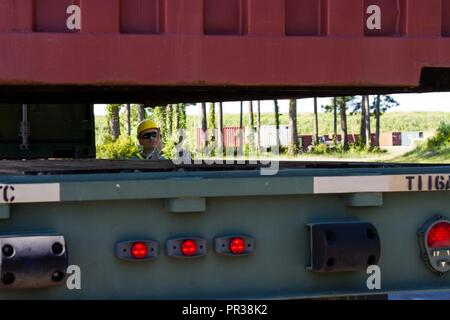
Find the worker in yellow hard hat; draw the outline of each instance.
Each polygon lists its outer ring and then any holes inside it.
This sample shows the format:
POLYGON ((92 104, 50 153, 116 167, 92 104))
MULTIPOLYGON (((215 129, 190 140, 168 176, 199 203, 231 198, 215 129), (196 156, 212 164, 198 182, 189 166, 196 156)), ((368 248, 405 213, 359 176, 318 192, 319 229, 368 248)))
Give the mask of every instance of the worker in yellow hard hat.
POLYGON ((141 149, 135 158, 135 159, 148 160, 163 160, 162 152, 163 146, 162 137, 160 129, 157 123, 150 119, 146 119, 139 124, 137 130, 137 138, 139 142, 141 149))

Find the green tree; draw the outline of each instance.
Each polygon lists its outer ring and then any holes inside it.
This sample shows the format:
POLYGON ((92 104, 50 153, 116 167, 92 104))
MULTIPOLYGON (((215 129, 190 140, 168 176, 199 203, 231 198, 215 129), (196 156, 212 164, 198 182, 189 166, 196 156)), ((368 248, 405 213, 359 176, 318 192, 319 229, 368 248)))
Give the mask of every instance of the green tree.
POLYGON ((366 102, 363 103, 364 113, 364 118, 365 124, 364 122, 365 132, 365 139, 366 149, 370 149, 372 145, 371 140, 371 120, 370 122, 371 117, 371 113, 369 101, 369 97, 368 95, 364 95, 362 100, 366 102))
POLYGON ((342 147, 344 151, 348 151, 349 149, 348 136, 347 113, 347 104, 354 98, 351 96, 338 96, 340 97, 336 97, 336 102, 339 109, 340 114, 341 130, 341 141, 342 147))
POLYGON ((278 100, 274 100, 274 113, 275 117, 276 135, 276 147, 278 148, 277 153, 279 153, 281 145, 280 136, 280 117, 278 100))
POLYGON ((319 144, 319 135, 318 118, 318 112, 317 97, 315 97, 314 100, 314 135, 313 133, 314 143, 315 145, 319 144))
POLYGON ((211 102, 209 105, 208 122, 208 129, 215 129, 216 127, 216 114, 215 103, 211 102))
POLYGON ((295 99, 291 99, 289 105, 289 123, 290 133, 289 142, 288 153, 292 156, 293 156, 297 154, 299 150, 299 141, 297 125, 297 100, 295 99))
POLYGON ((243 149, 243 101, 240 101, 240 105, 239 122, 239 154, 242 155, 243 149))
POLYGON ((384 96, 377 95, 370 107, 374 114, 376 123, 375 124, 375 146, 379 147, 380 131, 380 123, 381 117, 385 112, 391 108, 398 106, 399 104, 392 96, 388 95, 382 95, 384 96))
POLYGON ((206 146, 207 148, 208 144, 207 125, 207 120, 206 103, 201 103, 200 106, 200 121, 199 126, 201 129, 201 136, 202 134, 201 141, 201 145, 197 147, 199 151, 204 152, 206 146))
POLYGON ((161 106, 155 106, 153 110, 152 116, 155 121, 160 125, 160 130, 163 138, 163 142, 166 143, 167 141, 168 136, 167 127, 167 119, 165 107, 161 106))
POLYGON ((127 135, 131 136, 131 106, 128 102, 126 105, 125 112, 126 110, 126 129, 127 135))
POLYGON ((352 100, 348 102, 348 106, 352 109, 350 113, 352 115, 359 113, 360 115, 360 125, 359 140, 358 142, 359 146, 367 146, 367 148, 370 148, 371 142, 370 118, 371 114, 369 106, 369 99, 367 95, 363 95, 361 96, 354 96, 352 100))
POLYGON ((332 112, 333 114, 333 141, 337 142, 337 133, 338 129, 337 122, 337 112, 338 110, 337 97, 333 97, 330 101, 329 104, 322 106, 322 107, 326 114, 332 112))
POLYGON ((142 104, 137 104, 136 106, 138 113, 138 122, 142 122, 146 117, 146 115, 145 106, 142 104))
POLYGON ((336 97, 334 97, 332 103, 333 109, 333 141, 336 141, 337 137, 337 101, 336 97))
POLYGON ((187 104, 181 103, 180 103, 177 105, 177 109, 176 116, 177 114, 176 127, 178 129, 186 129, 187 127, 186 105, 187 104))
POLYGON ((170 104, 169 103, 166 107, 166 112, 167 128, 167 132, 166 133, 168 137, 168 139, 171 139, 173 134, 173 130, 174 126, 173 127, 174 109, 174 105, 170 104))
POLYGON ((380 121, 381 115, 385 113, 390 108, 398 106, 399 104, 392 96, 388 95, 378 95, 374 98, 370 104, 370 96, 355 97, 347 104, 352 108, 351 115, 361 112, 360 135, 360 144, 370 147, 370 139, 366 138, 370 136, 371 130, 371 122, 370 117, 372 113, 375 117, 375 146, 379 147, 380 125, 380 121))
POLYGON ((257 130, 257 152, 259 155, 259 153, 261 149, 261 107, 260 100, 258 100, 257 105, 257 122, 256 126, 257 130))
POLYGON ((255 142, 254 135, 254 120, 253 105, 253 101, 248 101, 248 121, 247 126, 249 134, 249 142, 248 140, 249 151, 252 152, 254 151, 254 140, 255 142))
POLYGON ((222 102, 219 103, 218 118, 218 149, 221 154, 225 153, 224 152, 224 145, 223 126, 224 126, 223 121, 223 107, 222 102))
POLYGON ((208 122, 208 129, 210 129, 211 134, 211 138, 210 138, 212 142, 215 142, 216 138, 215 136, 216 122, 216 114, 215 103, 213 102, 210 103, 208 122))
POLYGON ((106 106, 107 113, 107 117, 109 125, 110 133, 113 139, 113 140, 117 140, 119 138, 120 134, 120 110, 122 106, 121 104, 110 104, 106 106))
POLYGON ((126 135, 122 135, 116 140, 114 140, 110 137, 105 139, 102 144, 97 146, 97 158, 104 159, 129 159, 134 156, 138 153, 138 149, 136 141, 133 137, 126 135))

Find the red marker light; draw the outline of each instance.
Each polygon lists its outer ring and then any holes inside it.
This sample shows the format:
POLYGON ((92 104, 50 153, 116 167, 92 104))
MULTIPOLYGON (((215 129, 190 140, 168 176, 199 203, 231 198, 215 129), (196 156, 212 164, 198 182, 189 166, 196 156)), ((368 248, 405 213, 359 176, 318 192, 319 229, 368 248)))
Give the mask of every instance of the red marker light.
POLYGON ((450 247, 450 224, 447 222, 440 222, 433 226, 429 231, 427 235, 427 241, 428 247, 433 248, 446 248, 450 247))
POLYGON ((246 249, 246 245, 245 241, 241 238, 233 238, 230 242, 229 247, 230 251, 234 254, 240 254, 244 253, 246 249))
POLYGON ((196 242, 192 240, 185 240, 182 244, 181 249, 182 253, 186 256, 192 256, 197 254, 197 250, 198 250, 196 242))
POLYGON ((146 244, 142 242, 137 242, 133 244, 131 250, 131 255, 136 259, 143 259, 147 257, 148 253, 148 248, 146 244))

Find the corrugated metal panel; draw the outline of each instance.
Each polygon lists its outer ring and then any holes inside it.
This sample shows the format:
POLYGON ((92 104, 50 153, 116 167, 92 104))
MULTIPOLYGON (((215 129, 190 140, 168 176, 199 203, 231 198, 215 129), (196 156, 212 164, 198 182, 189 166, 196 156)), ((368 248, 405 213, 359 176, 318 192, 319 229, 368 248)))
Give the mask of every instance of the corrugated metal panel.
POLYGON ((225 1, 221 0, 205 0, 204 5, 204 28, 205 34, 213 34, 218 35, 222 34, 235 35, 239 35, 246 32, 247 10, 247 0, 229 0, 225 1))
POLYGON ((402 145, 402 141, 401 132, 394 132, 392 133, 393 141, 393 146, 400 146, 402 145))
MULTIPOLYGON (((411 146, 412 140, 423 138, 423 133, 419 132, 394 132, 390 133, 380 133, 380 146, 411 146)), ((261 147, 266 148, 276 145, 276 126, 261 126, 260 135, 261 147)), ((224 147, 239 147, 239 127, 225 127, 223 132, 224 138, 224 147)), ((280 140, 281 146, 286 147, 289 145, 290 130, 288 126, 280 126, 280 140)), ((312 135, 303 135, 298 138, 304 151, 312 144, 312 135)), ((347 139, 350 144, 359 142, 359 134, 348 134, 347 139)), ((249 128, 243 128, 243 142, 244 146, 249 140, 249 128)), ((201 129, 197 129, 196 140, 197 146, 200 146, 201 129)), ((325 141, 332 141, 332 136, 330 135, 324 135, 325 141)), ((375 142, 375 134, 371 133, 371 140, 374 145, 375 142)), ((254 141, 256 147, 256 127, 254 130, 254 141)), ((336 138, 341 142, 341 136, 339 133, 336 138)), ((207 133, 209 138, 210 132, 207 133)), ((216 137, 217 135, 217 128, 216 130, 216 137)))
POLYGON ((68 16, 66 12, 67 8, 71 5, 80 5, 79 0, 36 0, 34 3, 34 31, 41 32, 72 32, 66 28, 66 21, 68 16))
POLYGON ((391 133, 380 133, 380 146, 393 146, 393 133, 389 132, 391 133))
POLYGON ((224 144, 225 147, 239 147, 240 141, 240 134, 242 134, 242 142, 245 146, 246 141, 245 136, 245 129, 241 130, 243 131, 241 133, 240 127, 225 127, 227 128, 223 128, 224 144))
POLYGON ((423 137, 423 133, 419 132, 402 132, 401 135, 401 145, 404 146, 411 146, 413 141, 413 140, 422 138, 423 137))
POLYGON ((159 0, 120 0, 120 30, 122 33, 143 34, 156 34, 162 32, 164 28, 163 22, 164 20, 164 4, 159 0))
POLYGON ((320 16, 323 12, 323 1, 311 0, 286 0, 286 34, 293 36, 316 36, 320 35, 322 30, 325 30, 325 25, 321 25, 322 20, 323 22, 327 21, 320 16))
MULTIPOLYGON (((239 134, 240 130, 239 127, 223 127, 224 147, 238 147, 240 139, 239 138, 239 134)), ((276 145, 276 126, 261 126, 261 147, 268 147, 276 145)), ((287 147, 289 142, 289 137, 290 131, 288 126, 280 126, 280 140, 281 146, 287 147)), ((244 145, 249 141, 250 141, 249 136, 250 133, 248 128, 244 128, 242 131, 242 141, 244 145)), ((196 131, 196 145, 199 146, 201 145, 201 129, 197 128, 196 131)), ((256 127, 254 130, 254 141, 256 147, 256 127)), ((211 132, 208 132, 207 136, 209 141, 211 132)), ((216 137, 217 135, 217 129, 216 131, 216 137)))
MULTIPOLYGON (((276 146, 277 142, 277 133, 276 126, 261 126, 261 146, 264 147, 276 146)), ((280 126, 279 135, 280 133, 280 142, 281 146, 288 146, 289 140, 289 135, 290 131, 288 126, 280 126)))
POLYGON ((301 0, 259 0, 255 1, 235 0, 49 0, 1 0, 0 7, 2 12, 0 42, 0 83, 5 84, 79 85, 138 86, 233 86, 264 87, 268 86, 359 87, 413 87, 419 85, 422 68, 428 66, 450 67, 449 24, 449 0, 357 0, 325 1, 301 0), (377 4, 383 9, 381 30, 366 30, 366 10, 369 4, 377 4), (81 30, 67 30, 66 21, 70 16, 65 10, 72 2, 81 4, 81 30), (298 47, 308 48, 308 57, 301 57, 298 53, 298 47), (373 44, 366 36, 384 35, 373 44), (389 59, 379 59, 382 52, 390 52, 389 59), (231 38, 223 33, 236 35, 231 38), (129 36, 130 32, 140 36, 129 36))
MULTIPOLYGON (((223 127, 223 133, 224 147, 238 147, 240 139, 239 137, 240 127, 223 127)), ((203 139, 202 135, 202 131, 199 127, 196 130, 196 135, 195 139, 196 143, 196 147, 198 148, 203 145, 202 140, 203 139)), ((210 141, 212 132, 210 128, 206 134, 206 140, 210 141)), ((245 132, 245 128, 242 133, 242 139, 244 146, 246 142, 246 136, 245 132)), ((218 135, 218 129, 215 129, 215 137, 219 136, 218 135)), ((217 137, 216 140, 217 142, 217 137)))
POLYGON ((311 144, 312 146, 312 135, 304 135, 306 136, 302 136, 302 147, 305 152, 311 144))

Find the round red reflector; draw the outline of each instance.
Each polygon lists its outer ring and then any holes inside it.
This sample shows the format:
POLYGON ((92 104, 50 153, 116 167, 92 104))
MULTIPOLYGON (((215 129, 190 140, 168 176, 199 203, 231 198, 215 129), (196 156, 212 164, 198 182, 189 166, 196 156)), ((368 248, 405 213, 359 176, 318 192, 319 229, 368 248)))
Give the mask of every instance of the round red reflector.
POLYGON ((229 247, 230 251, 234 254, 240 254, 244 253, 246 248, 246 244, 244 240, 241 238, 233 238, 230 242, 229 247))
POLYGON ((446 222, 440 222, 436 224, 428 231, 427 237, 427 241, 428 247, 433 248, 445 248, 450 247, 450 223, 446 222))
POLYGON ((192 256, 196 254, 198 249, 197 247, 197 243, 195 241, 191 240, 185 240, 182 244, 181 249, 182 253, 186 256, 192 256))
POLYGON ((131 254, 134 258, 138 259, 142 259, 148 256, 148 248, 146 244, 142 242, 137 242, 133 244, 131 250, 131 254))

